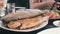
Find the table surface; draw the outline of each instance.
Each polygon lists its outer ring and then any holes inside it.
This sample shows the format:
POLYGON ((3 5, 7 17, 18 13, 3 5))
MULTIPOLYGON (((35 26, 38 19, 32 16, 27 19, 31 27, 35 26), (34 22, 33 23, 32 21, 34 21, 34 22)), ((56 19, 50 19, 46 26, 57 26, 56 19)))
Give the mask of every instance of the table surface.
POLYGON ((45 25, 45 27, 32 32, 14 32, 5 30, 1 28, 0 29, 0 33, 2 34, 6 33, 4 34, 14 34, 12 33, 17 34, 35 34, 41 31, 51 28, 58 27, 53 25, 53 21, 58 20, 60 20, 60 19, 49 19, 49 23, 48 23, 46 27, 45 25))

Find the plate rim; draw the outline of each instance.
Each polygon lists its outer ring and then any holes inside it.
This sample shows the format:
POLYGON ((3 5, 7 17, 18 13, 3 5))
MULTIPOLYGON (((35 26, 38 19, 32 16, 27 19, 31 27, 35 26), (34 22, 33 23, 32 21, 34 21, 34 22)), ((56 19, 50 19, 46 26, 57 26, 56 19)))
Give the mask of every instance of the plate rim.
POLYGON ((60 28, 60 27, 56 27, 52 28, 46 29, 42 31, 37 33, 37 34, 41 34, 40 33, 48 30, 60 28))
POLYGON ((40 29, 44 27, 48 24, 48 20, 47 22, 45 22, 38 27, 33 29, 27 30, 15 30, 4 27, 0 27, 1 28, 5 29, 6 30, 17 32, 29 32, 34 31, 40 29), (42 25, 43 25, 43 26, 42 27, 42 25))

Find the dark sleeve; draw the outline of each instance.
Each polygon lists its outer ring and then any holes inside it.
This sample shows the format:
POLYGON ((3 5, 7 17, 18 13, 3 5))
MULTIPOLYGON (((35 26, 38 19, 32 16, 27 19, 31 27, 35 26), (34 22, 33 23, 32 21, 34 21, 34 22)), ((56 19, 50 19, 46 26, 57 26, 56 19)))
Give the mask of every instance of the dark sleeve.
POLYGON ((15 0, 8 0, 8 3, 15 3, 15 0))
POLYGON ((8 0, 8 3, 15 3, 15 6, 18 7, 24 7, 29 8, 30 7, 29 4, 29 0, 8 0))
POLYGON ((29 0, 16 0, 15 4, 16 2, 16 6, 20 7, 24 7, 29 8, 29 0))
POLYGON ((56 2, 60 2, 60 0, 55 0, 56 2))

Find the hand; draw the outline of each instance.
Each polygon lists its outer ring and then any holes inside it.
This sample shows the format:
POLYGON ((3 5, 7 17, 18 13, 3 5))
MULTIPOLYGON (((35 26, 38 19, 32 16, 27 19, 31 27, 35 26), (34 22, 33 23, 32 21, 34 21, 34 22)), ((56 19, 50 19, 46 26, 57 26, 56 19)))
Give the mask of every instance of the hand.
POLYGON ((46 1, 45 1, 47 5, 47 6, 51 6, 56 2, 53 0, 48 0, 46 1))
POLYGON ((56 5, 56 7, 60 7, 60 2, 57 2, 56 5))

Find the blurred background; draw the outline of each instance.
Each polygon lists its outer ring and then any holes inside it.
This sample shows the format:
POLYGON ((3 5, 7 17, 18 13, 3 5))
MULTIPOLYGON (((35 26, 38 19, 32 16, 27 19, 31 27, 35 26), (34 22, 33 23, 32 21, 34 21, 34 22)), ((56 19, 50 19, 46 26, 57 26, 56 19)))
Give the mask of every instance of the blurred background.
MULTIPOLYGON (((32 2, 36 0, 8 0, 8 3, 15 3, 15 5, 16 7, 24 7, 28 9, 31 8, 32 2)), ((60 10, 60 7, 56 9, 60 10)), ((55 1, 59 1, 59 0, 55 0, 55 1)), ((39 1, 39 2, 42 2, 42 1, 39 1)), ((46 7, 43 7, 45 9, 46 7)), ((44 1, 46 1, 44 0, 44 1)), ((53 1, 52 2, 53 2, 53 1)), ((35 5, 36 6, 36 5, 35 5)), ((48 6, 47 7, 48 7, 48 6)))

